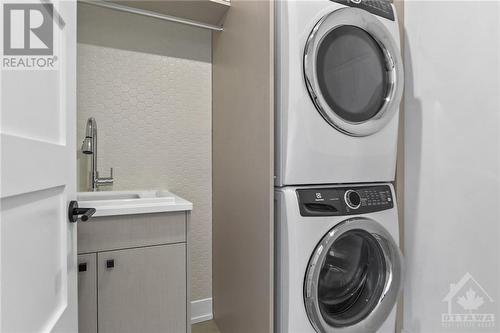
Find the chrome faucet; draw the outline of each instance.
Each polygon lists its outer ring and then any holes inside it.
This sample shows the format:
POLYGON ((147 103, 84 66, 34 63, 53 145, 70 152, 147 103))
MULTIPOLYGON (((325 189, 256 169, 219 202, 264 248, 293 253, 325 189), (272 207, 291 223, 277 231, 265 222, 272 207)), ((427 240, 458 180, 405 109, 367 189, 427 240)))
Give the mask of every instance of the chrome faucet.
POLYGON ((113 176, 113 168, 110 169, 110 177, 100 178, 97 169, 97 126, 96 121, 92 116, 87 120, 85 137, 83 141, 81 149, 84 154, 92 155, 92 160, 90 174, 90 191, 97 191, 99 186, 107 185, 111 185, 114 181, 113 176))

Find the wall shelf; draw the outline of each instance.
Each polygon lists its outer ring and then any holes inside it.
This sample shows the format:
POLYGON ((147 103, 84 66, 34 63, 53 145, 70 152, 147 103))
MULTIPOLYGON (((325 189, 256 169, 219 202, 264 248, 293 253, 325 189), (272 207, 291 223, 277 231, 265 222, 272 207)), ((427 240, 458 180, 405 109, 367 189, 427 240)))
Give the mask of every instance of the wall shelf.
POLYGON ((140 0, 130 1, 102 1, 80 0, 79 2, 135 14, 146 16, 157 19, 165 20, 212 30, 219 31, 223 30, 222 24, 226 14, 230 7, 230 1, 222 0, 183 0, 151 1, 140 0))

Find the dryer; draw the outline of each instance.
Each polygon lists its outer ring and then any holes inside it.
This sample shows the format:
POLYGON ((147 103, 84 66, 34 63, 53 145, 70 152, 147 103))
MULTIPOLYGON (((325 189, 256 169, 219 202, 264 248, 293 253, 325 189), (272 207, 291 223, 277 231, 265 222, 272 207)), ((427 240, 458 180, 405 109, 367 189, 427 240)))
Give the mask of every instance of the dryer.
POLYGON ((403 277, 403 260, 398 245, 398 217, 394 191, 391 184, 371 184, 367 185, 345 186, 286 187, 275 190, 276 235, 275 250, 275 333, 363 333, 378 332, 391 333, 395 331, 396 303, 402 287, 403 277))
POLYGON ((275 173, 277 186, 311 184, 351 183, 393 181, 395 174, 399 106, 403 89, 403 68, 400 52, 398 21, 392 4, 386 0, 337 0, 287 1, 276 1, 276 108, 275 173))

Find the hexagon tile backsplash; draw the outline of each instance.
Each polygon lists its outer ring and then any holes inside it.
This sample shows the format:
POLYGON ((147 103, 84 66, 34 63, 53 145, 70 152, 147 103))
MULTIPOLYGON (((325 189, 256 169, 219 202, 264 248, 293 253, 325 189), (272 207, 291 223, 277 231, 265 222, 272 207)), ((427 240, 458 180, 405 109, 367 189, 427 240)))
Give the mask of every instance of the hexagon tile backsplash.
MULTIPOLYGON (((98 129, 98 162, 99 170, 103 176, 108 175, 110 166, 114 168, 114 190, 137 189, 169 189, 194 203, 191 229, 192 287, 192 299, 201 299, 211 297, 211 198, 212 191, 211 176, 211 88, 210 35, 207 34, 206 61, 193 60, 189 58, 174 57, 78 43, 78 146, 83 138, 86 119, 91 116, 96 117, 98 129)), ((79 190, 87 190, 86 183, 89 159, 80 153, 78 162, 80 183, 79 190)))

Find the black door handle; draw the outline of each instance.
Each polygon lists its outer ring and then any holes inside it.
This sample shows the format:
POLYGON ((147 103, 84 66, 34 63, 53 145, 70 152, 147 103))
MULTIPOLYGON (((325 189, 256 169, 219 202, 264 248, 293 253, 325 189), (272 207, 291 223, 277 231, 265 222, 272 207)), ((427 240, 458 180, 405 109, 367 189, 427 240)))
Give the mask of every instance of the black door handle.
POLYGON ((96 210, 95 208, 79 208, 78 206, 78 202, 74 200, 70 202, 68 210, 68 217, 70 222, 76 222, 79 220, 83 221, 83 222, 87 221, 95 214, 96 210))
POLYGON ((108 259, 106 262, 106 268, 110 269, 113 268, 114 268, 115 263, 113 259, 108 259))
POLYGON ((86 272, 87 270, 87 263, 80 263, 78 266, 78 271, 81 272, 86 272))

